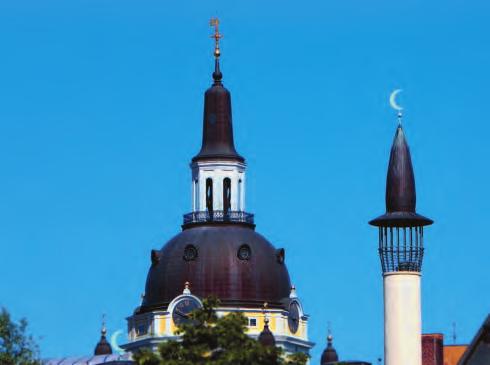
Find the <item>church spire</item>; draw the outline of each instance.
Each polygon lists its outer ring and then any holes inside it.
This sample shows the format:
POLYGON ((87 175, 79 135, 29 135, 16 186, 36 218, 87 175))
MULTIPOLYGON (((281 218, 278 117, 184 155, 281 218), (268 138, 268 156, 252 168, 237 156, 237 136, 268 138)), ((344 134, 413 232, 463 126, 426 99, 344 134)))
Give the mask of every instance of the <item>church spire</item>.
POLYGON ((235 148, 233 134, 231 99, 230 92, 223 86, 219 60, 221 53, 219 41, 224 37, 219 31, 219 19, 211 19, 210 25, 214 27, 214 34, 210 37, 215 40, 214 52, 215 64, 213 75, 213 84, 205 93, 203 123, 202 145, 200 151, 192 160, 191 166, 192 172, 192 212, 184 215, 184 228, 194 224, 213 224, 217 222, 238 223, 253 226, 253 215, 245 212, 245 172, 246 166, 244 158, 238 154, 235 148))
POLYGON ((213 160, 235 160, 240 162, 244 162, 244 158, 238 154, 235 148, 233 135, 232 118, 231 97, 230 92, 222 85, 222 73, 220 69, 219 59, 221 55, 219 40, 224 37, 219 31, 219 19, 213 18, 210 23, 216 30, 211 37, 215 39, 214 57, 215 57, 215 69, 212 76, 214 81, 211 87, 205 93, 203 124, 203 131, 202 146, 200 152, 194 157, 192 161, 213 160))

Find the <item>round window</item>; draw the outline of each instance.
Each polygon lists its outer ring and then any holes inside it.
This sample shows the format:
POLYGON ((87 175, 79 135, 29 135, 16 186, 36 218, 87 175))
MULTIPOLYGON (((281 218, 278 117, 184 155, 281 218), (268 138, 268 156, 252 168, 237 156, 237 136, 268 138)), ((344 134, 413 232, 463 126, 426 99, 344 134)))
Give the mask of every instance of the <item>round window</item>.
POLYGON ((240 246, 238 250, 237 255, 240 260, 249 260, 251 256, 251 251, 250 247, 246 244, 244 244, 240 246))
POLYGON ((198 256, 198 252, 196 247, 193 245, 187 245, 184 250, 184 252, 183 259, 186 261, 191 261, 196 260, 198 256))

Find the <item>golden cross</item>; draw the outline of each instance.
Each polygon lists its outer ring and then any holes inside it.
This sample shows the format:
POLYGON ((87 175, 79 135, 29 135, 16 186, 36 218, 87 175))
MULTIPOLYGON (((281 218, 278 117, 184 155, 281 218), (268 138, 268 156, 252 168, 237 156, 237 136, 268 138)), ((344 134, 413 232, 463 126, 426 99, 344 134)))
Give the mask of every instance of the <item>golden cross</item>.
POLYGON ((210 22, 210 26, 211 26, 215 28, 215 33, 210 37, 215 39, 215 47, 214 54, 216 58, 219 58, 220 56, 219 40, 224 37, 223 36, 223 35, 219 33, 219 19, 217 18, 211 18, 210 22))

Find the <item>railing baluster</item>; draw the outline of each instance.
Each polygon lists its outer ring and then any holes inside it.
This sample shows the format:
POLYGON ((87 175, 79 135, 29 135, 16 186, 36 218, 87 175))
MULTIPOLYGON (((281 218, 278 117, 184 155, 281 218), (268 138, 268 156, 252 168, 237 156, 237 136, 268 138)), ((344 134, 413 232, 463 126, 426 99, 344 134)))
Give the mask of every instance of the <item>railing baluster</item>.
POLYGON ((208 222, 234 222, 241 223, 254 224, 254 216, 253 214, 241 211, 211 211, 213 212, 205 211, 198 211, 185 214, 183 218, 184 225, 188 224, 208 222))

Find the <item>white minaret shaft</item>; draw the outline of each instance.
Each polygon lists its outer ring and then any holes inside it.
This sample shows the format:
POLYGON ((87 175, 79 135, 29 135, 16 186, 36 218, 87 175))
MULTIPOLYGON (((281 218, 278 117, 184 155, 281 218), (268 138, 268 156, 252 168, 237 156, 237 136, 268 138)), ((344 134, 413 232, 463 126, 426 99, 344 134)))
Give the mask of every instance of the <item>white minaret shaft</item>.
POLYGON ((383 275, 384 291, 384 318, 385 356, 385 365, 422 365, 421 339, 421 308, 420 287, 421 277, 420 273, 414 272, 388 272, 383 275))

